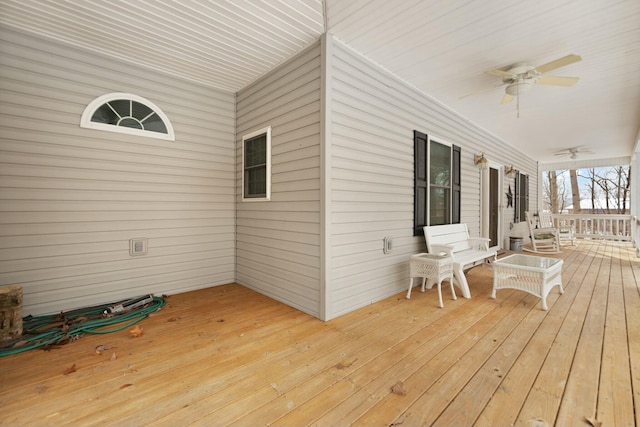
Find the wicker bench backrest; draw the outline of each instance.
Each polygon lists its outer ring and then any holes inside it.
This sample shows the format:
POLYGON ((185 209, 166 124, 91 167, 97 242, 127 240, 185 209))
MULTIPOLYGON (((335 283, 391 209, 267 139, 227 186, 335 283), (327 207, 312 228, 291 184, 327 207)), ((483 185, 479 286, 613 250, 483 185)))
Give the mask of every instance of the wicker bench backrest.
POLYGON ((454 246, 453 253, 471 249, 469 241, 469 232, 466 224, 462 223, 463 224, 452 224, 424 227, 425 239, 428 253, 433 253, 430 245, 449 245, 454 246))

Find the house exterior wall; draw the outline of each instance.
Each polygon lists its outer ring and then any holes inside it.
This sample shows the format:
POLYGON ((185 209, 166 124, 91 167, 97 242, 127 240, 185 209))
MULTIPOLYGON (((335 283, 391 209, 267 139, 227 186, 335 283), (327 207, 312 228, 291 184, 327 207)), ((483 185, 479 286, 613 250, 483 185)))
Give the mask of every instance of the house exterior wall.
POLYGON ((48 40, 2 29, 0 73, 0 285, 22 285, 24 294, 24 314, 41 314, 124 299, 148 293, 169 294, 233 282, 235 272, 234 125, 235 96, 48 40), (80 118, 86 105, 100 95, 114 92, 128 92, 151 100, 169 116, 175 131, 175 142, 81 128, 80 118), (148 237, 148 255, 133 257, 129 256, 129 238, 148 237))
MULTIPOLYGON (((235 95, 205 87, 42 38, 2 28, 0 104, 0 285, 23 285, 25 314, 40 314, 118 300, 147 293, 176 293, 235 281, 319 318, 332 318, 407 289, 409 255, 424 250, 424 239, 413 236, 413 129, 462 147, 462 219, 476 236, 480 229, 480 173, 473 164, 473 155, 482 152, 495 164, 513 165, 530 176, 530 210, 535 211, 538 173, 535 162, 494 136, 367 60, 329 35, 235 95), (171 119, 177 137, 174 142, 81 128, 78 123, 85 106, 98 96, 113 92, 128 92, 151 100, 171 119), (242 136, 268 126, 272 127, 272 197, 266 202, 242 202, 242 136), (149 238, 149 255, 130 257, 129 238, 149 238), (383 237, 393 237, 393 252, 385 255, 382 250, 383 237)), ((503 229, 508 237, 514 212, 502 197, 503 229)), ((514 180, 504 177, 504 193, 514 180)))
POLYGON ((241 284, 314 316, 320 317, 320 114, 321 55, 319 41, 237 94, 237 133, 236 137, 237 265, 236 281, 241 284), (272 176, 271 201, 242 201, 242 136, 269 126, 272 128, 272 176))
MULTIPOLYGON (((331 157, 330 198, 330 234, 328 240, 327 318, 335 317, 402 291, 408 287, 408 259, 410 254, 426 251, 423 237, 413 237, 413 129, 462 147, 462 182, 461 221, 468 224, 471 235, 480 234, 480 172, 473 163, 474 155, 483 152, 494 162, 515 167, 530 176, 530 208, 536 208, 537 165, 509 145, 369 61, 334 38, 332 45, 332 58, 328 72, 331 79, 331 133, 329 139, 331 157), (383 254, 383 239, 387 236, 393 237, 393 252, 383 254)), ((508 237, 514 211, 506 207, 506 193, 513 180, 505 177, 501 199, 503 214, 503 228, 508 237)))

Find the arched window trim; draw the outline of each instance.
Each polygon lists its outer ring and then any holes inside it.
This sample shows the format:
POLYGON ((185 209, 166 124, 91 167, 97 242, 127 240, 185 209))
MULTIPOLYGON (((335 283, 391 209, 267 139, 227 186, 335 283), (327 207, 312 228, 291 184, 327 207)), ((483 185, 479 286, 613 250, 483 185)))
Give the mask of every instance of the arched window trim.
POLYGON ((80 127, 120 133, 166 140, 175 141, 175 134, 171 122, 165 113, 157 106, 152 102, 140 96, 128 93, 110 93, 101 96, 93 100, 85 109, 82 115, 80 125, 80 127), (147 106, 161 118, 167 130, 166 134, 164 133, 109 124, 104 123, 92 122, 91 119, 98 108, 108 102, 121 99, 131 100, 147 106))

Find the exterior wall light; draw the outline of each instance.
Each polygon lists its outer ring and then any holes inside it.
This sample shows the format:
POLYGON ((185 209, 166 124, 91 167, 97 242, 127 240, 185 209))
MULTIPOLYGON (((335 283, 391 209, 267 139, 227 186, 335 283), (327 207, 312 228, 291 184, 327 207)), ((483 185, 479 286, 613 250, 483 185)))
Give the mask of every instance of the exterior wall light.
POLYGON ((488 165, 488 161, 483 152, 481 155, 474 155, 474 164, 479 168, 477 169, 483 170, 487 169, 488 165))

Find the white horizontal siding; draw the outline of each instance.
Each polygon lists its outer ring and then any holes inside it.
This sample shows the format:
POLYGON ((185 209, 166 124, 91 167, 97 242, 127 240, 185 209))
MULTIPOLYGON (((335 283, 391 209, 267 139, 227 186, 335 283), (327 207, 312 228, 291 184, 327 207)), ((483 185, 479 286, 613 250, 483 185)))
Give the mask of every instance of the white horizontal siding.
POLYGON ((235 210, 234 95, 141 69, 62 44, 3 29, 0 69, 0 286, 15 284, 23 286, 25 314, 39 314, 117 300, 147 293, 168 294, 233 282, 235 271, 235 210), (174 142, 80 128, 80 117, 86 105, 98 96, 111 92, 130 92, 153 101, 170 118, 177 136, 174 142), (149 255, 136 257, 129 256, 129 238, 148 237, 149 255))
POLYGON ((237 94, 237 258, 237 282, 320 318, 320 81, 321 74, 319 42, 237 94), (272 185, 270 201, 241 202, 242 167, 242 136, 268 126, 272 127, 272 185))
MULTIPOLYGON (((513 148, 441 104, 391 75, 336 40, 333 46, 332 68, 328 74, 332 76, 331 195, 330 278, 331 282, 328 306, 332 309, 327 318, 334 317, 406 289, 408 282, 408 255, 425 250, 423 238, 413 237, 413 130, 418 130, 439 139, 462 147, 462 221, 468 224, 472 235, 478 235, 480 227, 480 174, 473 162, 474 155, 483 152, 494 161, 515 167, 531 174, 532 194, 536 189, 535 162, 516 152, 513 148), (383 239, 387 236, 393 237, 393 251, 389 254, 383 254, 383 239)), ((507 230, 512 211, 504 216, 507 230)))

